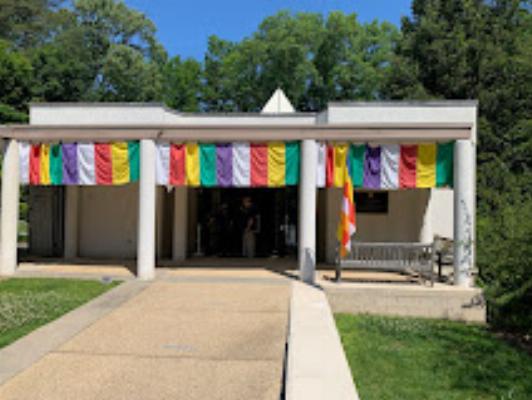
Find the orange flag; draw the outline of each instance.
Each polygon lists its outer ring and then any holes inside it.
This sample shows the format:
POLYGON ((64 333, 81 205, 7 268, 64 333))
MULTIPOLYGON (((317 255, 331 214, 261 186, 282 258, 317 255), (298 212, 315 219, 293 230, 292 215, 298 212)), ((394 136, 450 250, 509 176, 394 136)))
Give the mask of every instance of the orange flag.
POLYGON ((353 195, 353 187, 352 180, 348 171, 347 164, 344 168, 344 176, 345 176, 343 189, 342 204, 339 224, 337 233, 340 246, 340 257, 344 259, 351 250, 351 237, 356 231, 356 224, 355 205, 353 195))

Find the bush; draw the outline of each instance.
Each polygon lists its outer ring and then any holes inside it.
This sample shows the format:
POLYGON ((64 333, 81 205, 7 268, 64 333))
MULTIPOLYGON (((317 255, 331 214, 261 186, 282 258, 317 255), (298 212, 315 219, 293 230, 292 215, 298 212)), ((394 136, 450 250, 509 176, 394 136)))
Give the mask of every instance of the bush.
POLYGON ((28 203, 22 202, 20 202, 19 205, 19 219, 22 220, 26 221, 28 217, 28 203))
POLYGON ((532 198, 527 194, 511 196, 514 198, 500 206, 478 217, 478 264, 480 272, 480 283, 485 287, 485 293, 488 304, 488 317, 491 324, 500 329, 515 331, 528 335, 532 334, 532 198))

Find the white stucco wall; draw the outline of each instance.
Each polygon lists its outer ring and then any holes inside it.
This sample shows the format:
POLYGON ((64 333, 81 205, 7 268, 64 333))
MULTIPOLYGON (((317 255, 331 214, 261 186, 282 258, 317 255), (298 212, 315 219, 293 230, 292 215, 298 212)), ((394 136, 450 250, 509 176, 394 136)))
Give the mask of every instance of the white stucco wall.
MULTIPOLYGON (((353 240, 368 242, 418 242, 423 222, 424 212, 429 200, 429 190, 401 190, 401 191, 389 191, 388 213, 377 214, 357 212, 357 231, 353 240)), ((341 199, 341 189, 324 189, 325 201, 322 207, 317 211, 321 214, 325 214, 325 222, 320 228, 326 230, 317 236, 325 238, 325 253, 322 258, 327 262, 331 263, 335 260, 337 241, 336 237, 341 199)), ((449 227, 452 234, 452 219, 449 227)), ((450 195, 452 204, 452 190, 450 195)))
POLYGON ((434 235, 450 239, 453 239, 453 210, 454 206, 453 201, 454 195, 452 189, 444 188, 440 189, 432 189, 430 212, 432 230, 434 235))
POLYGON ((136 258, 138 202, 138 184, 130 184, 130 185, 110 187, 99 186, 91 187, 81 187, 79 198, 80 202, 79 227, 79 253, 80 257, 101 258, 136 258))
MULTIPOLYGON (((365 103, 361 102, 353 103, 331 103, 328 108, 326 114, 327 123, 331 124, 340 123, 385 123, 390 124, 427 123, 441 124, 452 123, 461 123, 472 124, 475 128, 477 113, 476 102, 472 101, 463 101, 441 102, 377 102, 365 103)), ((476 135, 476 128, 472 133, 476 135)), ((472 140, 476 142, 476 136, 472 140)))
POLYGON ((181 113, 170 110, 159 104, 109 103, 105 104, 99 103, 55 104, 44 103, 40 104, 32 104, 30 108, 30 125, 81 125, 85 126, 96 125, 137 125, 148 126, 153 125, 157 126, 186 124, 187 125, 208 125, 217 126, 247 124, 251 125, 302 124, 315 125, 316 115, 312 113, 288 114, 260 114, 254 113, 242 114, 238 113, 216 114, 181 113))

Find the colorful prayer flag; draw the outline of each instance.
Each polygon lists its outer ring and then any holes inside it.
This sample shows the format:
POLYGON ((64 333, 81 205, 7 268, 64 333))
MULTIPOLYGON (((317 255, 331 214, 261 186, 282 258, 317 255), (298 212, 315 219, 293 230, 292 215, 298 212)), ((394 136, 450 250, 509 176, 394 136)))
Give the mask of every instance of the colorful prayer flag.
POLYGON ((356 233, 356 222, 353 184, 349 172, 347 163, 343 169, 344 177, 344 182, 342 200, 342 204, 340 216, 340 220, 337 233, 338 237, 340 258, 345 258, 351 251, 351 237, 356 233))
POLYGON ((99 143, 51 143, 32 144, 25 142, 19 142, 19 160, 21 184, 40 185, 120 185, 137 181, 139 176, 139 142, 134 140, 129 142, 99 143))

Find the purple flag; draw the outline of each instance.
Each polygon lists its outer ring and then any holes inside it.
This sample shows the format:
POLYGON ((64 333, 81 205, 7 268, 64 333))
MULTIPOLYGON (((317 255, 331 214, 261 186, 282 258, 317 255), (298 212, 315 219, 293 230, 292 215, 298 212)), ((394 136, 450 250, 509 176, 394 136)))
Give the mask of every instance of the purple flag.
POLYGON ((62 151, 63 169, 63 184, 68 185, 75 185, 79 184, 79 178, 77 156, 77 144, 73 143, 63 143, 61 146, 62 151))
POLYGON ((364 163, 364 170, 363 187, 370 189, 380 189, 381 162, 381 150, 380 146, 376 147, 372 147, 366 144, 366 149, 364 163))
POLYGON ((232 185, 233 160, 232 152, 232 148, 231 144, 217 144, 216 149, 216 165, 217 181, 218 185, 224 187, 228 187, 232 185))

